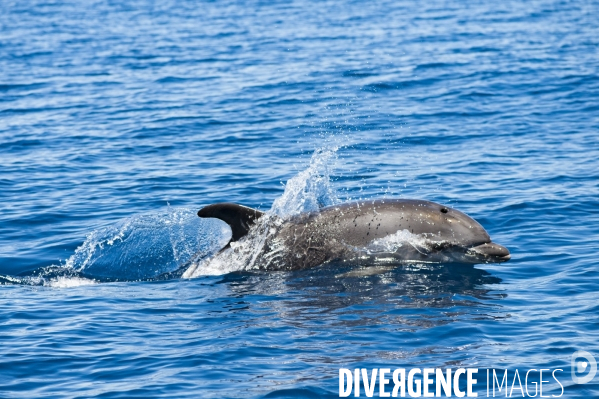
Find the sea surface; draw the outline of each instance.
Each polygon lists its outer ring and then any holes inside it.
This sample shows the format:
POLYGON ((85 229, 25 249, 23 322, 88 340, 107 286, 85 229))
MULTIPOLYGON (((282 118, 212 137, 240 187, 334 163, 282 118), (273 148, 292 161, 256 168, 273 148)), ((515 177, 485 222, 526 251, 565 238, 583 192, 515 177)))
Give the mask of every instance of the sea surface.
MULTIPOLYGON (((570 377, 572 353, 584 349, 599 358, 599 8, 597 1, 279 1, 104 1, 2 0, 0 8, 0 398, 243 398, 338 397, 340 368, 479 368, 479 397, 485 397, 485 370, 492 369, 513 370, 556 369, 566 398, 599 397, 599 376, 587 384, 575 384, 570 377), (329 204, 376 198, 417 198, 439 202, 467 213, 483 225, 494 240, 510 249, 513 258, 504 264, 462 265, 407 265, 371 273, 347 273, 348 265, 331 264, 298 272, 259 272, 233 263, 188 280, 175 272, 191 260, 210 258, 229 240, 229 229, 223 222, 196 217, 201 206, 226 201, 287 215, 329 204)), ((549 375, 543 395, 560 395, 560 388, 549 375)))

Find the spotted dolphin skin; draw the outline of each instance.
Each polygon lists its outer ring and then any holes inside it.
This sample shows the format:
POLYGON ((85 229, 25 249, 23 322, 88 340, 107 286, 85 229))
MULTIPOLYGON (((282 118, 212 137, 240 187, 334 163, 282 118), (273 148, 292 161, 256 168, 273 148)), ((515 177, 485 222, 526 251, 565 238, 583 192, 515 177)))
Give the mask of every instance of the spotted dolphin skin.
MULTIPOLYGON (((491 241, 490 236, 480 224, 462 212, 430 201, 402 199, 378 200, 352 202, 323 208, 316 212, 305 213, 280 223, 275 232, 268 237, 262 250, 265 254, 277 252, 278 256, 264 257, 258 268, 273 270, 294 270, 314 267, 332 260, 368 260, 386 259, 395 262, 421 262, 498 263, 510 260, 510 253, 508 249, 491 241), (276 248, 286 249, 281 251, 276 248)), ((222 251, 226 250, 235 242, 246 236, 257 222, 266 215, 262 212, 233 203, 220 203, 204 207, 197 214, 203 218, 217 218, 226 222, 232 229, 232 239, 222 251)))

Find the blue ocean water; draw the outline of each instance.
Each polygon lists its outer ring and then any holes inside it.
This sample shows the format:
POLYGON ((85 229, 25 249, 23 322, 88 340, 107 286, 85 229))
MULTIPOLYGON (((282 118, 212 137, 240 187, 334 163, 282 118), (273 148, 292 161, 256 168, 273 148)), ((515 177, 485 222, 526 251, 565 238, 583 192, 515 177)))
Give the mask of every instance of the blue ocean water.
MULTIPOLYGON (((0 3, 0 283, 0 396, 9 398, 224 397, 338 397, 338 368, 477 367, 481 369, 563 369, 564 398, 599 397, 599 378, 582 386, 571 382, 569 357, 578 349, 599 355, 599 160, 599 5, 595 1, 465 2, 435 0, 427 2, 378 1, 214 2, 139 0, 129 2, 5 0, 0 3), (372 198, 421 198, 447 204, 471 215, 513 253, 511 262, 464 267, 459 265, 405 266, 371 275, 343 276, 335 265, 291 273, 227 273, 184 279, 169 274, 191 259, 213 255, 228 239, 228 228, 221 222, 196 218, 195 212, 204 205, 227 200, 268 211, 277 200, 288 209, 304 209, 320 202, 372 198)), ((561 393, 554 382, 548 394, 561 393)))

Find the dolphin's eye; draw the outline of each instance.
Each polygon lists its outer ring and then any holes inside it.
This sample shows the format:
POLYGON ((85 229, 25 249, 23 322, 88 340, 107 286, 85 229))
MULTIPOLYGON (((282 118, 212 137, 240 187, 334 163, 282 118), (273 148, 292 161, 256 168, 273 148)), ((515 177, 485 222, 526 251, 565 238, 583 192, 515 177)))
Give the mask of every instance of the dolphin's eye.
POLYGON ((442 207, 440 211, 443 213, 448 213, 448 209, 446 207, 442 207))

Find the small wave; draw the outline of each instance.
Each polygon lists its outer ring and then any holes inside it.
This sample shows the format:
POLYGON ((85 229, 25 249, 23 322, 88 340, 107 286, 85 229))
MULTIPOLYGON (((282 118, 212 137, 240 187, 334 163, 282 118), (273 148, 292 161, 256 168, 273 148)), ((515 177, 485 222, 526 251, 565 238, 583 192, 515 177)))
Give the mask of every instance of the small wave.
POLYGON ((99 282, 92 279, 70 275, 69 271, 65 270, 66 275, 60 275, 53 277, 37 275, 33 276, 7 276, 9 275, 0 276, 0 284, 7 285, 18 285, 39 286, 43 286, 55 288, 70 288, 88 285, 96 284, 99 282))

